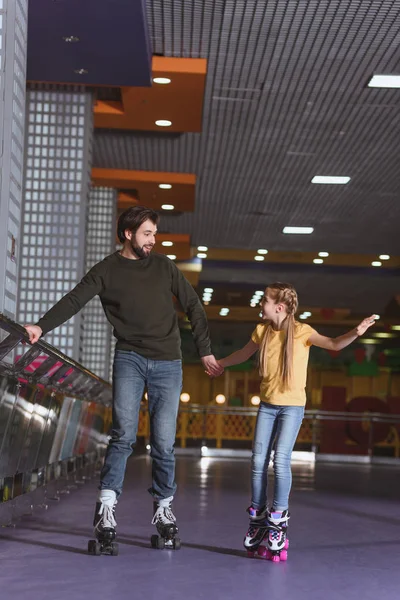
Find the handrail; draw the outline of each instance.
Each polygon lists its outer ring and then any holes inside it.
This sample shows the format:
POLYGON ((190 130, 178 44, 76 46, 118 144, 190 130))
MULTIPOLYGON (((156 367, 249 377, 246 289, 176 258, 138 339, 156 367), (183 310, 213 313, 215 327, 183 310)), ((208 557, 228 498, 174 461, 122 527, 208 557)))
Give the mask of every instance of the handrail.
POLYGON ((61 392, 66 395, 110 406, 112 397, 111 385, 107 382, 87 369, 79 363, 66 355, 45 341, 41 340, 32 345, 29 341, 29 337, 24 327, 15 322, 0 312, 0 329, 10 334, 0 343, 0 373, 13 376, 48 388, 53 392, 61 392), (22 355, 17 362, 8 362, 4 360, 20 343, 31 345, 30 349, 22 355), (46 358, 38 365, 34 365, 34 361, 44 354, 46 358))

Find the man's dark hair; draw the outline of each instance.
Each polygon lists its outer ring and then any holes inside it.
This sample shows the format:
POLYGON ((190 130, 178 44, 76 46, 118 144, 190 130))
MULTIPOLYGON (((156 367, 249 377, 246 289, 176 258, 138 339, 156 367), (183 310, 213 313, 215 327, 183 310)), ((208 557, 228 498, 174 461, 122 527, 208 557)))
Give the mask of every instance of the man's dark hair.
POLYGON ((134 206, 124 211, 120 216, 118 220, 117 233, 119 239, 122 244, 125 240, 125 230, 129 229, 134 235, 138 229, 146 220, 150 220, 154 225, 158 225, 159 219, 159 215, 152 209, 142 206, 134 206))

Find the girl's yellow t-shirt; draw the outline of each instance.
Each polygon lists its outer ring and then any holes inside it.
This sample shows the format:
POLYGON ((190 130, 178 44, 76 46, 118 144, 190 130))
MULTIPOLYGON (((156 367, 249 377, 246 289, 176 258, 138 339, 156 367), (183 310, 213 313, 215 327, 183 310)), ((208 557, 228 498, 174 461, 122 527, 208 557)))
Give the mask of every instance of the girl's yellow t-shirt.
POLYGON ((262 379, 260 392, 261 401, 276 405, 289 406, 304 406, 306 403, 306 395, 305 391, 309 353, 310 345, 309 338, 315 331, 312 327, 304 323, 300 323, 296 322, 294 338, 293 375, 292 383, 290 389, 283 391, 282 387, 281 364, 281 354, 283 347, 285 336, 285 330, 276 331, 268 324, 259 324, 253 332, 251 338, 253 342, 259 345, 269 328, 269 333, 267 353, 267 375, 262 379))

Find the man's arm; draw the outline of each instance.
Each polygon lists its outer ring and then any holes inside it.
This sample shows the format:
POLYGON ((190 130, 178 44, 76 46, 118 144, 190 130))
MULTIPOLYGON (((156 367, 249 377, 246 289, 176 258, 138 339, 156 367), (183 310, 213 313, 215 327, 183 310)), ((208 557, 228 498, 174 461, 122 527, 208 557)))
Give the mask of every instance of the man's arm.
POLYGON ((26 325, 25 327, 29 335, 31 343, 34 343, 43 335, 54 329, 69 319, 78 312, 96 295, 100 293, 103 287, 103 281, 101 262, 92 268, 82 279, 78 285, 60 300, 34 325, 26 325))
POLYGON ((211 352, 211 346, 207 318, 198 296, 193 288, 173 262, 171 263, 172 269, 172 292, 176 297, 180 303, 190 322, 194 340, 203 365, 207 374, 214 376, 220 375, 223 371, 222 367, 218 364, 214 356, 211 352))

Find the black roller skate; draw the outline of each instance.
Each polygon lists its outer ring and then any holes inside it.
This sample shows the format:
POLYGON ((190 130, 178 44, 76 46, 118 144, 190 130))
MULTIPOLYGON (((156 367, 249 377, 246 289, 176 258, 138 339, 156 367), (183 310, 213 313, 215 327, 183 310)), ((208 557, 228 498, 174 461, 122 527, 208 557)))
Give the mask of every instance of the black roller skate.
POLYGON ((103 554, 115 556, 119 553, 118 543, 114 541, 116 537, 116 524, 115 517, 116 493, 111 490, 101 490, 99 500, 96 504, 94 519, 93 523, 94 527, 94 533, 97 539, 88 541, 88 553, 97 556, 103 554))
POLYGON ((152 524, 156 525, 157 530, 159 535, 155 534, 151 536, 151 547, 159 549, 169 548, 178 550, 181 546, 180 539, 176 535, 178 532, 178 528, 176 524, 176 518, 173 513, 171 507, 173 497, 162 499, 154 502, 154 515, 152 520, 152 524))
POLYGON ((250 519, 249 527, 243 542, 249 557, 253 557, 257 555, 258 549, 264 538, 267 532, 267 519, 266 521, 267 512, 266 508, 260 509, 256 509, 251 506, 247 509, 250 519))
POLYGON ((288 521, 290 517, 288 510, 281 512, 268 512, 267 518, 268 526, 268 531, 262 546, 260 546, 258 551, 259 555, 273 562, 287 561, 288 553, 289 541, 287 537, 288 529, 288 521))

